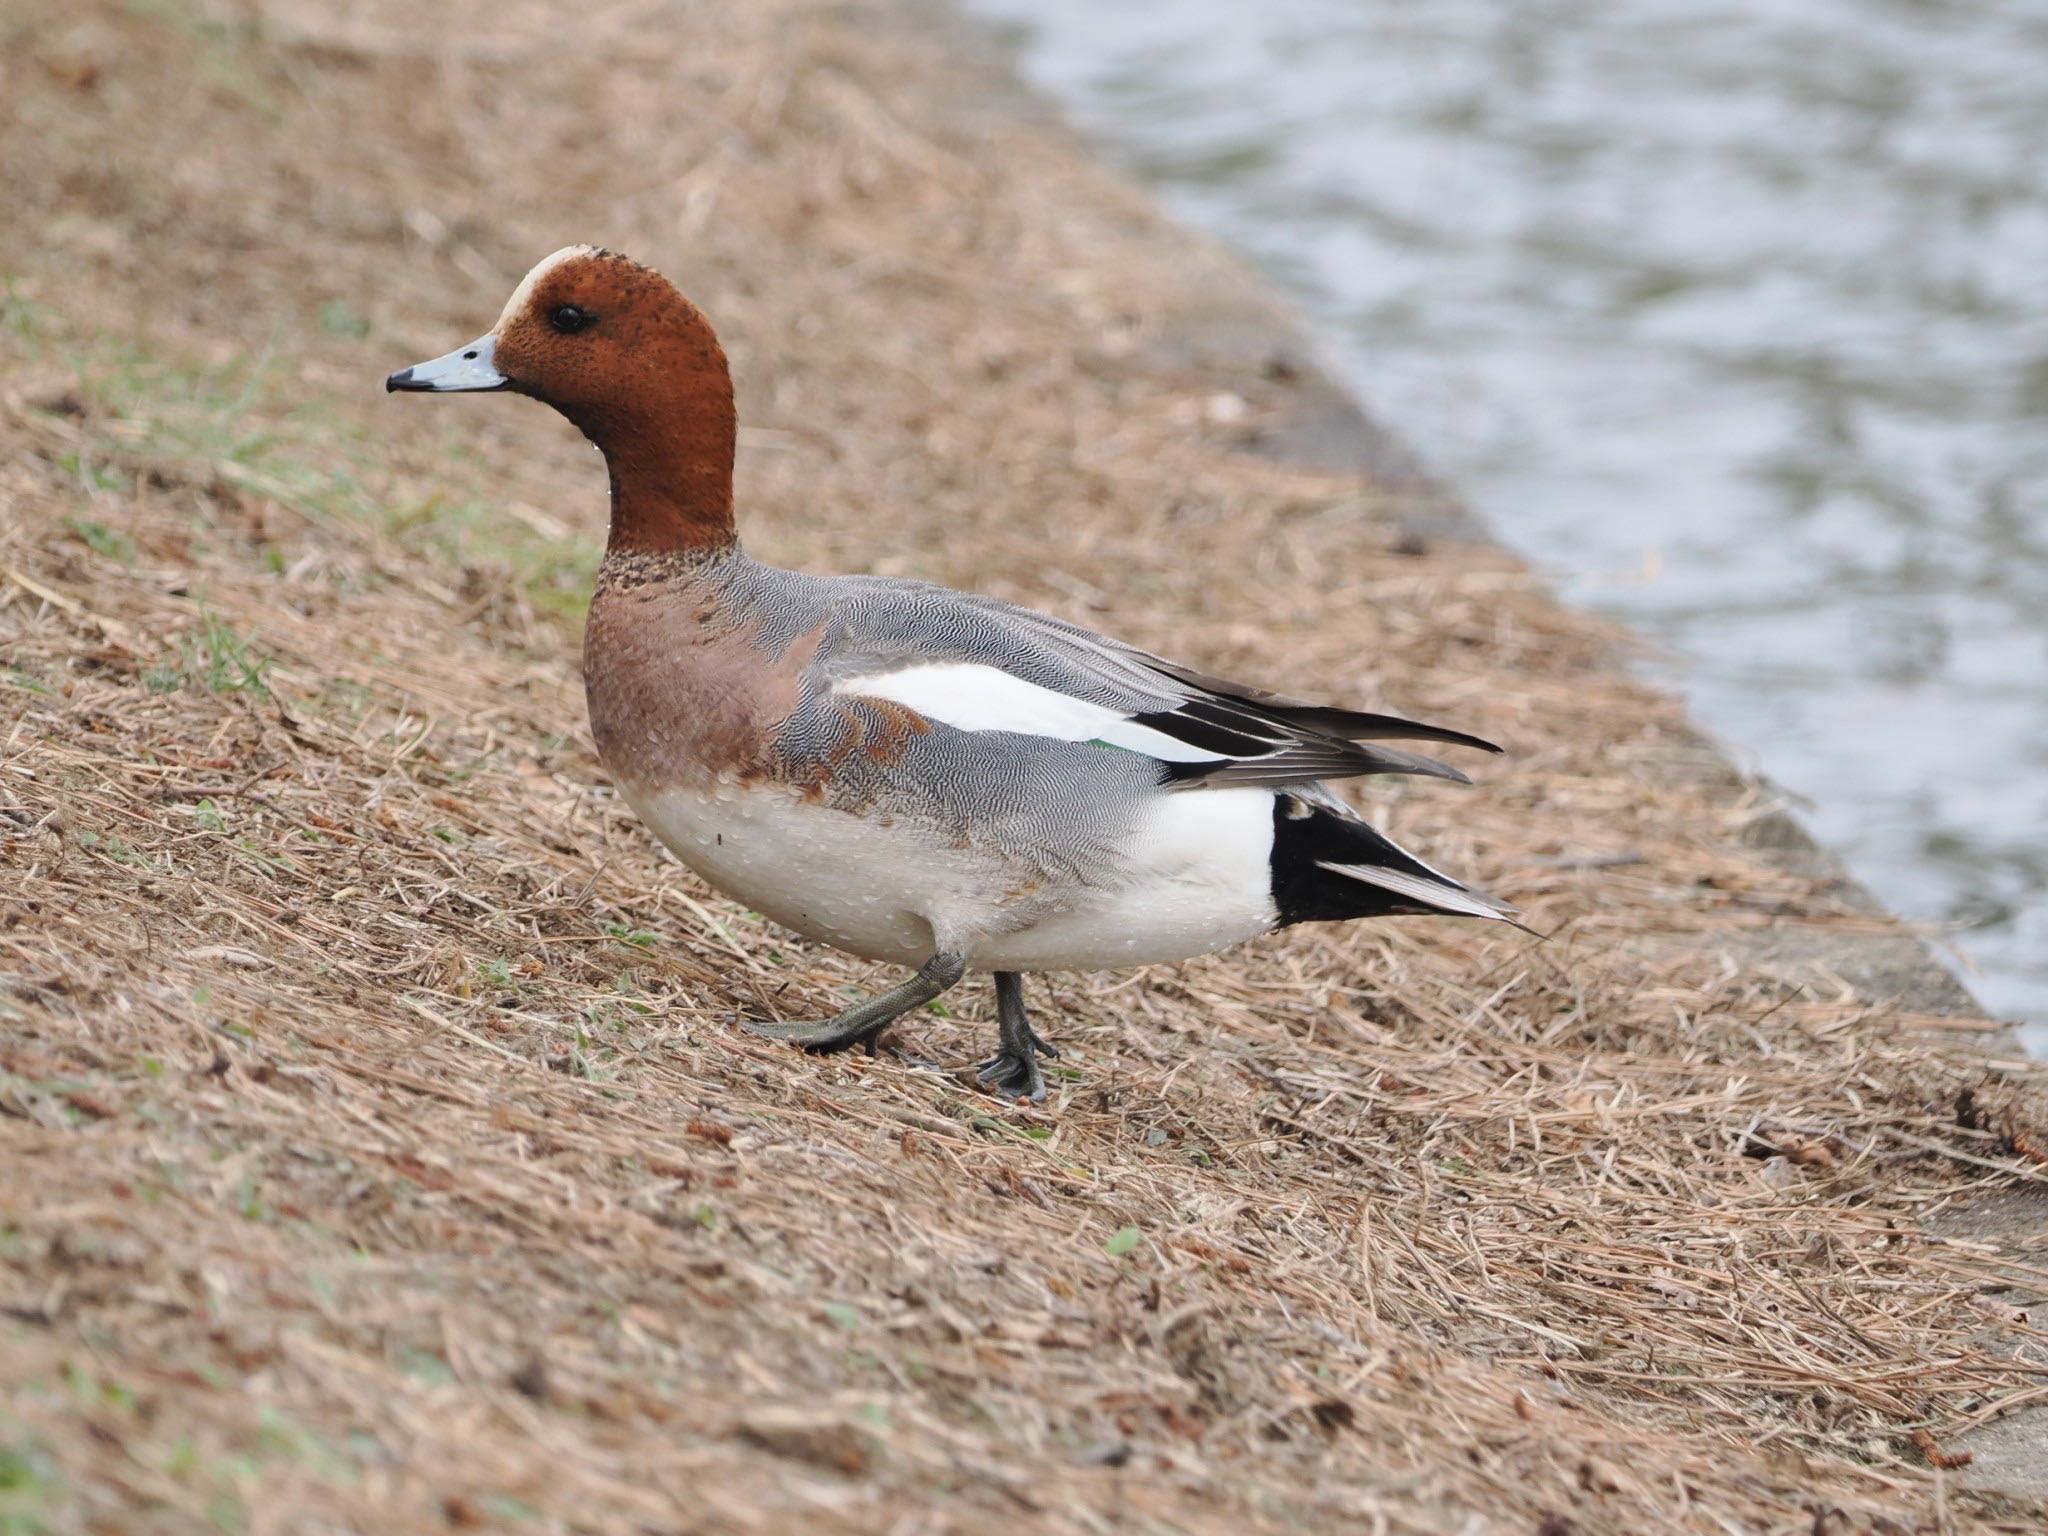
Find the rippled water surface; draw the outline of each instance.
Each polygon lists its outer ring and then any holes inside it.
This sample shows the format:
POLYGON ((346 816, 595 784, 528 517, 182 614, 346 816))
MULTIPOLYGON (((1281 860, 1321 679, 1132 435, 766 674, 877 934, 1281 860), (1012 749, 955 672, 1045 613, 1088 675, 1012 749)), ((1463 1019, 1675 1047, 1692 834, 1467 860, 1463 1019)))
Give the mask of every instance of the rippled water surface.
POLYGON ((1747 761, 1810 803, 1808 821, 1887 901, 1953 936, 1982 1000, 2048 1046, 2048 4, 2007 0, 969 0, 1014 33, 1026 73, 1185 217, 1226 237, 1277 276, 1326 324, 1358 389, 1573 599, 1622 617, 1665 646, 1699 716, 1747 761))

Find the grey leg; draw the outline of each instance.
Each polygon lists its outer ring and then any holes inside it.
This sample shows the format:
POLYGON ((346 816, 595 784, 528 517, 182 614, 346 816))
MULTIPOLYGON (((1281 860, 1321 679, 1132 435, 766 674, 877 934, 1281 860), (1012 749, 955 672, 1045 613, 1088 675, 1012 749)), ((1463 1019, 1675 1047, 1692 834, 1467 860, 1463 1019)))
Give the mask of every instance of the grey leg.
POLYGON ((1033 1031, 1025 1011, 1021 976, 1017 973, 995 973, 999 1020, 999 1052, 976 1066, 978 1080, 1004 1096, 1041 1102, 1047 1093, 1036 1058, 1040 1055, 1057 1059, 1059 1051, 1033 1031))
POLYGON ((852 1006, 831 1020, 787 1023, 747 1022, 743 1027, 753 1034, 802 1045, 810 1053, 834 1053, 859 1043, 874 1055, 876 1041, 889 1025, 905 1013, 928 1003, 960 980, 965 968, 962 955, 944 952, 932 956, 911 979, 867 1001, 852 1006))

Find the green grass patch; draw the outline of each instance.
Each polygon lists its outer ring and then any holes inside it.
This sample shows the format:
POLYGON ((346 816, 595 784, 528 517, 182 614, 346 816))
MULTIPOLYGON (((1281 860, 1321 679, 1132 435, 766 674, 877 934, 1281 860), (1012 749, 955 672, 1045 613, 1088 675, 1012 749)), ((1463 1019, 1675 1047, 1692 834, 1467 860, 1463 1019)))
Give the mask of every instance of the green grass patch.
MULTIPOLYGON (((0 310, 0 339, 21 338, 7 348, 37 362, 60 361, 69 367, 87 444, 58 461, 64 471, 89 487, 120 492, 143 470, 221 497, 223 488, 264 498, 312 522, 374 542, 389 540, 407 554, 448 569, 500 574, 544 618, 580 624, 603 547, 600 538, 544 532, 485 496, 395 494, 390 486, 389 447, 361 420, 321 397, 308 398, 278 362, 302 349, 308 338, 290 335, 224 363, 196 366, 161 353, 145 338, 122 338, 54 316, 18 297, 10 286, 0 310)), ((307 319, 307 331, 355 339, 368 336, 369 322, 337 297, 307 319)), ((83 517, 70 525, 76 535, 104 557, 130 562, 136 554, 130 539, 83 517)), ((482 483, 469 448, 451 444, 448 460, 461 466, 454 480, 482 483)), ((277 575, 291 567, 285 551, 267 546, 259 555, 277 575)))
POLYGON ((536 612, 551 618, 580 623, 602 552, 602 543, 593 538, 547 536, 506 514, 486 499, 455 497, 437 491, 413 503, 387 512, 381 521, 385 531, 403 545, 454 566, 494 568, 506 571, 536 612))
POLYGON ((202 607, 196 632, 182 637, 176 654, 143 674, 143 684, 149 691, 163 693, 187 690, 224 694, 248 692, 268 696, 269 691, 263 676, 271 662, 255 651, 253 641, 236 633, 225 621, 202 607))
POLYGON ((364 339, 370 334, 371 326, 367 318, 359 315, 341 298, 333 298, 324 303, 319 313, 319 324, 328 335, 358 340, 364 339))
MULTIPOLYGON (((66 526, 85 543, 94 553, 125 565, 133 562, 136 556, 136 547, 131 539, 95 521, 73 518, 67 520, 66 526)), ((112 484, 104 488, 114 488, 122 482, 114 476, 112 484)))
POLYGON ((411 1379, 435 1386, 449 1384, 456 1380, 455 1374, 447 1362, 438 1355, 428 1350, 408 1346, 399 1351, 397 1363, 400 1370, 411 1379))
POLYGON ((0 1431, 0 1536, 45 1536, 56 1528, 51 1523, 57 1499, 58 1487, 56 1468, 45 1453, 25 1435, 0 1431))
POLYGON ((0 293, 0 330, 26 340, 34 337, 38 327, 38 310, 34 304, 20 295, 16 280, 10 277, 0 293))

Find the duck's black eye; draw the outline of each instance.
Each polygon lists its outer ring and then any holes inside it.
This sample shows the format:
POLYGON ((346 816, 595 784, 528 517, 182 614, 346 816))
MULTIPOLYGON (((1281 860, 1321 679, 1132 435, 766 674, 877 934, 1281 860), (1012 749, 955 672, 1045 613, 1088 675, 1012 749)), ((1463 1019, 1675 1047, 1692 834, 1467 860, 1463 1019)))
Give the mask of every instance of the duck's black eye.
POLYGON ((563 334, 575 334, 587 328, 594 318, 589 312, 575 305, 560 305, 549 312, 549 323, 556 332, 563 334))

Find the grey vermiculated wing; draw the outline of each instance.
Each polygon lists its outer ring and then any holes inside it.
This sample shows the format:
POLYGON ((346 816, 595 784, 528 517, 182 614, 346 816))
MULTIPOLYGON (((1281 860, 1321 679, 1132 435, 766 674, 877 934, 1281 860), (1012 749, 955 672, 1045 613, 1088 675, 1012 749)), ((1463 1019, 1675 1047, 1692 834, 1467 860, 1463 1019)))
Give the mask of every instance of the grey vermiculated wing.
POLYGON ((1419 774, 1469 783, 1460 771, 1421 755, 1363 744, 1359 737, 1404 735, 1487 745, 1471 738, 1408 722, 1295 703, 1253 690, 1196 682, 1198 675, 1067 621, 985 597, 885 578, 855 577, 832 582, 835 631, 829 666, 835 678, 854 677, 881 667, 960 663, 993 667, 1040 688, 1112 710, 1203 755, 1204 761, 1172 761, 1165 780, 1175 786, 1282 784, 1375 774, 1419 774), (1309 716, 1368 726, 1346 735, 1309 723, 1309 716))
POLYGON ((1283 729, 1351 741, 1410 739, 1466 746, 1492 753, 1503 751, 1497 744, 1471 734, 1387 714, 1322 705, 1207 674, 1043 613, 1000 605, 1016 619, 1040 631, 1059 635, 1064 641, 1097 657, 1120 676, 1166 682, 1181 699, 1206 699, 1236 705, 1283 729))

